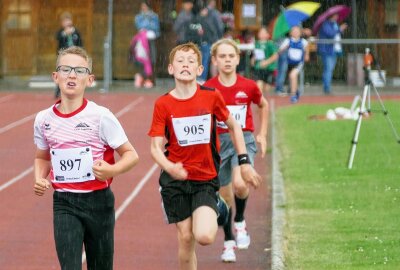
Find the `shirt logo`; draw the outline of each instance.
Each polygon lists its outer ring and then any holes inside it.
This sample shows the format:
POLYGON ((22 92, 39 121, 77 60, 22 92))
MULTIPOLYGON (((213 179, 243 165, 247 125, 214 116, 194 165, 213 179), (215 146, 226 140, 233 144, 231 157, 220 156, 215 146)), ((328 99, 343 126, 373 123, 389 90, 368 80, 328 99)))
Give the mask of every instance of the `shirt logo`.
POLYGON ((51 128, 49 123, 45 123, 44 126, 45 131, 46 130, 50 130, 51 128))
POLYGON ((77 126, 76 124, 75 130, 92 130, 90 126, 86 123, 84 122, 79 123, 77 126))
POLYGON ((248 96, 245 92, 241 91, 240 91, 236 93, 235 98, 248 98, 248 96))

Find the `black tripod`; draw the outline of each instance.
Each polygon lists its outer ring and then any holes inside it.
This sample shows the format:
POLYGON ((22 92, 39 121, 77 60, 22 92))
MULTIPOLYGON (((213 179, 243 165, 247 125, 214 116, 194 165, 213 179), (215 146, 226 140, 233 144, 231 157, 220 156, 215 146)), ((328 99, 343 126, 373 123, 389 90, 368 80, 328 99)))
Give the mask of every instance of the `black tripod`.
MULTIPOLYGON (((371 113, 371 88, 373 89, 376 95, 382 110, 377 110, 382 112, 388 122, 389 126, 390 126, 395 137, 397 142, 400 143, 400 139, 398 134, 393 124, 393 123, 388 114, 388 112, 376 88, 370 78, 370 66, 365 66, 365 84, 363 90, 361 105, 357 121, 353 139, 351 143, 352 143, 348 164, 348 169, 351 169, 353 164, 355 154, 359 136, 361 125, 362 119, 365 113, 371 113), (367 108, 365 106, 367 102, 367 108)), ((381 71, 378 60, 377 62, 377 66, 379 77, 384 81, 381 71)))

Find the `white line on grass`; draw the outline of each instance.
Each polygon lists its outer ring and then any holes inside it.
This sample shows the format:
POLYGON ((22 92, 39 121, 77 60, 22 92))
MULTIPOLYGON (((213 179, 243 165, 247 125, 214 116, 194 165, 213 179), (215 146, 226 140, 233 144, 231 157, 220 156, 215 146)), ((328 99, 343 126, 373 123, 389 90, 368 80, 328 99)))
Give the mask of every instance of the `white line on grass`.
POLYGON ((13 94, 9 94, 9 95, 4 96, 1 98, 0 99, 0 103, 2 103, 9 100, 13 98, 15 96, 13 94))
POLYGON ((279 164, 281 156, 277 143, 276 138, 276 126, 275 111, 274 100, 271 100, 272 136, 272 234, 272 255, 271 262, 272 270, 284 270, 283 235, 283 230, 285 219, 285 204, 284 181, 283 177, 281 173, 279 164))
MULTIPOLYGON (((17 176, 9 180, 2 185, 0 187, 0 192, 10 186, 24 177, 33 171, 33 165, 22 172, 17 176)), ((115 114, 118 118, 120 117, 132 109, 137 105, 145 99, 141 96, 132 102, 127 105, 122 109, 115 114)), ((5 128, 11 125, 12 124, 0 129, 0 134, 6 131, 1 131, 5 128)), ((26 118, 31 117, 31 116, 33 117, 37 114, 33 114, 33 115, 24 118, 18 121, 17 122, 21 121, 26 118)), ((18 126, 14 124, 14 126, 6 130, 8 130, 16 126, 18 126)))
MULTIPOLYGON (((115 218, 116 222, 119 217, 125 210, 139 193, 154 173, 158 167, 158 165, 157 164, 153 164, 153 165, 148 171, 146 174, 139 182, 131 193, 125 200, 117 210, 115 214, 115 218)), ((86 259, 86 254, 84 251, 82 254, 82 264, 85 263, 86 259)))

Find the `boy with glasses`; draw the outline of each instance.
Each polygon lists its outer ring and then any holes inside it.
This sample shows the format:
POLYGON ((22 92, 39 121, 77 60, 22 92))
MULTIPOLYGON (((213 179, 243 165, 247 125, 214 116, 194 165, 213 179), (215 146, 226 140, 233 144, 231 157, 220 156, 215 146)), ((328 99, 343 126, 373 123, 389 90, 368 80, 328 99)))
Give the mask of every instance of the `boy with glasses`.
POLYGON ((52 75, 54 81, 60 86, 61 94, 61 100, 49 108, 42 111, 37 114, 34 125, 34 141, 37 147, 34 163, 34 193, 42 197, 52 184, 55 191, 53 195, 53 219, 55 244, 61 269, 82 269, 82 248, 84 244, 87 257, 88 269, 113 269, 115 210, 114 212, 114 196, 110 188, 113 177, 130 170, 138 161, 138 155, 128 139, 121 125, 114 115, 107 109, 84 98, 85 88, 93 84, 94 76, 91 72, 92 62, 84 49, 75 46, 59 51, 56 70, 52 75), (114 161, 114 150, 121 156, 118 161, 114 161), (50 173, 50 181, 46 179, 50 173))

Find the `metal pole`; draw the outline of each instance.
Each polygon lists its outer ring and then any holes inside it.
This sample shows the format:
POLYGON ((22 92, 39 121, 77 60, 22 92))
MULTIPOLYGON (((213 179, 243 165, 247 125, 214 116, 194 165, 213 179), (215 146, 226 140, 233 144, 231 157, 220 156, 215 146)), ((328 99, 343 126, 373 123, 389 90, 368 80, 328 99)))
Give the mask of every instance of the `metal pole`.
POLYGON ((366 84, 364 87, 361 105, 355 131, 354 136, 352 142, 351 152, 350 153, 348 165, 348 169, 352 169, 352 167, 356 150, 357 145, 361 126, 362 118, 364 113, 363 108, 365 108, 366 101, 368 94, 369 96, 370 88, 370 84, 366 84))
POLYGON ((113 24, 112 26, 113 18, 113 0, 108 0, 108 29, 104 44, 104 65, 103 69, 104 77, 104 84, 103 89, 100 90, 105 93, 109 92, 110 85, 112 84, 112 32, 113 24))
MULTIPOLYGON (((356 0, 352 0, 352 37, 353 39, 357 39, 357 9, 356 0)), ((357 74, 357 45, 353 43, 354 64, 355 62, 354 69, 354 74, 357 74)))

